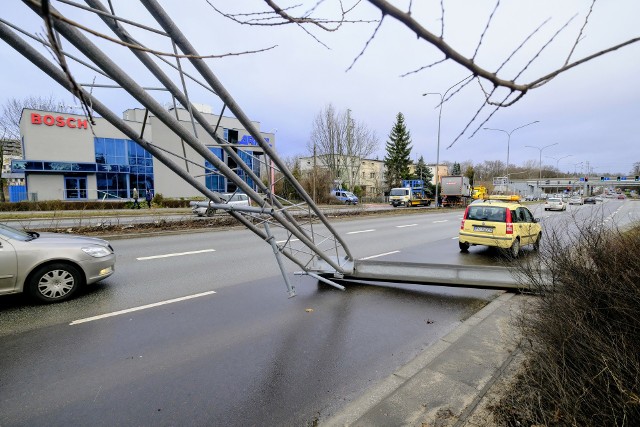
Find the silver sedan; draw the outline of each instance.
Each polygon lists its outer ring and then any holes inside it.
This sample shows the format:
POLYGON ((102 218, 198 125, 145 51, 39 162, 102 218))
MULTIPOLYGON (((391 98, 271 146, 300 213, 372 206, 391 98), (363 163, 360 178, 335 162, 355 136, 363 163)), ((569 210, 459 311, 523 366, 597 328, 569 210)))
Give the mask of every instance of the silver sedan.
POLYGON ((19 293, 25 291, 40 301, 49 303, 62 301, 71 297, 83 285, 97 282, 113 274, 115 266, 115 255, 112 247, 107 241, 97 238, 51 233, 40 233, 16 229, 0 223, 0 295, 19 293))

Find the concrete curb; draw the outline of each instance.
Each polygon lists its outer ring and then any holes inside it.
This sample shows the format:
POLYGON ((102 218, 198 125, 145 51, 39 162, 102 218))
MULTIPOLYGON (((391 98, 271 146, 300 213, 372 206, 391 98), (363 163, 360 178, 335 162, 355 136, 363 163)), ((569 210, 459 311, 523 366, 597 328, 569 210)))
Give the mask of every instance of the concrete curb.
MULTIPOLYGON (((424 379, 429 377, 429 391, 422 390, 419 392, 438 394, 438 388, 445 388, 449 391, 461 387, 436 370, 431 370, 430 366, 438 359, 446 359, 447 353, 454 345, 458 344, 483 322, 512 300, 517 295, 512 293, 502 293, 501 295, 412 360, 342 409, 329 419, 321 421, 321 425, 331 426, 374 425, 412 425, 422 416, 426 415, 425 408, 418 408, 413 415, 413 408, 402 408, 403 404, 396 401, 401 394, 407 394, 407 390, 403 390, 410 382, 419 383, 419 387, 424 385, 424 379), (377 408, 384 406, 398 408, 403 414, 404 420, 400 422, 392 417, 381 419, 376 413, 377 408), (413 423, 406 418, 413 418, 413 423)), ((462 385, 463 390, 456 391, 462 398, 458 405, 460 408, 458 421, 462 422, 469 417, 485 393, 512 358, 508 357, 496 366, 486 366, 484 370, 490 370, 490 379, 478 388, 462 385)), ((401 399, 405 404, 408 399, 401 399)), ((412 387, 415 391, 416 383, 412 387)))

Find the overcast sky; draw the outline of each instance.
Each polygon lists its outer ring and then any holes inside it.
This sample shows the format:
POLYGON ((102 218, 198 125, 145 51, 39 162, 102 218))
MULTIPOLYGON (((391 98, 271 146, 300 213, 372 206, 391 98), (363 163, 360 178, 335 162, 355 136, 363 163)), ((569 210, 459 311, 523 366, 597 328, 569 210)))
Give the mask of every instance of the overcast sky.
MULTIPOLYGON (((413 139, 413 158, 423 155, 429 164, 436 161, 438 121, 438 96, 421 96, 426 92, 443 92, 470 73, 451 61, 405 77, 401 75, 442 59, 442 54, 388 16, 373 40, 352 68, 347 71, 373 33, 377 23, 347 23, 335 32, 325 32, 313 27, 306 27, 322 44, 296 26, 254 27, 237 24, 217 14, 204 0, 166 0, 161 2, 201 55, 255 50, 278 46, 262 53, 206 61, 249 117, 260 122, 262 131, 276 131, 276 146, 282 156, 305 155, 314 117, 330 102, 339 110, 351 109, 352 117, 377 132, 381 145, 374 157, 384 158, 384 146, 398 111, 404 114, 413 139)), ((534 121, 540 122, 513 132, 510 143, 510 163, 516 165, 539 159, 540 151, 527 145, 539 147, 559 143, 543 151, 543 164, 558 165, 562 171, 585 171, 587 161, 594 173, 630 173, 633 163, 640 161, 640 42, 570 70, 530 93, 515 105, 497 112, 484 126, 508 131, 534 121)), ((477 64, 494 71, 533 30, 550 17, 549 22, 505 68, 503 78, 512 78, 528 62, 560 27, 577 14, 575 19, 517 80, 523 84, 562 66, 579 32, 591 2, 576 0, 502 0, 475 59, 477 64)), ((439 160, 464 161, 503 160, 507 159, 507 136, 504 132, 480 130, 471 139, 468 131, 451 148, 447 148, 480 108, 484 95, 476 82, 443 106, 439 160)), ((572 59, 578 59, 640 35, 640 3, 636 0, 599 0, 572 59)), ((3 63, 0 84, 0 102, 35 95, 54 95, 70 105, 78 105, 70 95, 24 58, 0 40, 0 57, 3 63)), ((445 1, 444 39, 463 54, 472 56, 496 1, 445 1)), ((394 2, 403 11, 412 3, 412 16, 433 33, 440 34, 440 0, 394 2)), ((158 86, 152 76, 138 64, 126 48, 99 41, 114 59, 144 86, 158 86)), ((2 18, 32 32, 43 33, 42 21, 18 1, 3 2, 2 18)), ((122 90, 94 89, 94 93, 117 113, 140 105, 122 90)), ((135 0, 112 0, 117 15, 150 25, 154 21, 135 0)), ((267 10, 261 0, 209 0, 217 7, 229 13, 247 13, 267 10)), ((108 32, 99 20, 54 0, 53 5, 81 23, 108 32)), ((211 105, 216 112, 222 107, 219 99, 191 83, 188 88, 193 102, 211 105)), ((140 29, 127 28, 137 38, 157 50, 170 51, 172 47, 162 37, 146 34, 140 29)), ((79 82, 110 83, 106 78, 73 63, 71 69, 79 82)), ((359 20, 378 20, 381 14, 364 0, 352 16, 359 20)), ((317 16, 334 17, 340 3, 330 0, 322 3, 317 16)), ((290 13, 302 13, 318 2, 314 0, 290 13)), ((165 93, 154 94, 162 104, 171 101, 165 93)), ((281 6, 298 5, 301 1, 281 1, 281 6)), ((63 47, 73 51, 64 40, 63 47)))

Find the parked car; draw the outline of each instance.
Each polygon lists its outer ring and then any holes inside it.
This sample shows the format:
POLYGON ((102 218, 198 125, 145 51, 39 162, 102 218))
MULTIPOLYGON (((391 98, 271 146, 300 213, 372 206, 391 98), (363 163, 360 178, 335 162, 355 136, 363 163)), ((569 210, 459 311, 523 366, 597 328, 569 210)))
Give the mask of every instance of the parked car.
MULTIPOLYGON (((222 203, 235 206, 250 206, 250 199, 245 193, 225 193, 220 196, 222 203)), ((205 201, 195 202, 194 201, 190 202, 193 213, 200 217, 205 216, 213 216, 217 210, 211 206, 213 201, 206 199, 205 201)))
POLYGON ((583 205, 584 203, 582 197, 578 196, 574 196, 570 198, 568 202, 569 205, 583 205))
POLYGON ((622 200, 626 198, 627 197, 623 194, 618 194, 617 197, 617 199, 621 199, 622 200))
POLYGON ((482 245, 500 248, 507 251, 513 257, 517 257, 522 247, 528 245, 532 245, 535 251, 539 249, 542 232, 541 226, 526 207, 516 203, 486 201, 485 203, 473 204, 466 208, 459 231, 459 247, 462 252, 467 252, 471 245, 482 245))
POLYGON ((346 204, 358 204, 359 200, 357 196, 356 196, 351 192, 343 190, 332 190, 331 195, 336 199, 346 204))
POLYGON ((594 198, 596 202, 603 202, 604 200, 602 196, 595 196, 594 198))
POLYGON ((544 207, 545 211, 552 210, 566 211, 566 203, 561 199, 563 198, 549 197, 545 202, 544 207))
POLYGON ((596 198, 594 197, 588 197, 583 200, 584 204, 596 204, 596 198))
POLYGON ((19 230, 4 224, 0 224, 0 295, 28 292, 31 296, 43 302, 50 303, 63 301, 72 297, 80 287, 102 280, 113 274, 115 267, 115 258, 114 250, 108 242, 102 239, 72 235, 19 230))

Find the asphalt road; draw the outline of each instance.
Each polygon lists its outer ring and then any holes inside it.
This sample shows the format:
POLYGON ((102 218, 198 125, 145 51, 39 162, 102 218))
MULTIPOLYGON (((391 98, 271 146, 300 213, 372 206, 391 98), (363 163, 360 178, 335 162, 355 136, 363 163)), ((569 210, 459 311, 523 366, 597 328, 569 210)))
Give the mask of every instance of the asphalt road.
MULTIPOLYGON (((314 425, 407 362, 497 296, 500 292, 435 286, 351 284, 345 293, 319 284, 307 277, 291 276, 299 296, 289 300, 270 248, 250 233, 240 229, 111 241, 118 255, 116 274, 69 302, 50 306, 33 305, 21 295, 0 298, 0 426, 99 425, 314 425)), ((334 225, 345 238, 355 256, 433 262, 487 264, 498 262, 496 252, 480 247, 471 249, 471 254, 459 254, 456 241, 461 211, 338 221, 334 225)), ((547 228, 564 224, 636 220, 638 203, 611 201, 599 206, 573 206, 563 214, 533 210, 547 228)), ((297 268, 288 262, 290 273, 297 268)))

